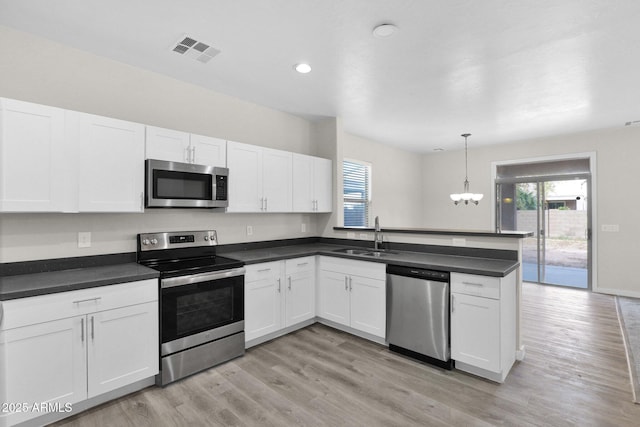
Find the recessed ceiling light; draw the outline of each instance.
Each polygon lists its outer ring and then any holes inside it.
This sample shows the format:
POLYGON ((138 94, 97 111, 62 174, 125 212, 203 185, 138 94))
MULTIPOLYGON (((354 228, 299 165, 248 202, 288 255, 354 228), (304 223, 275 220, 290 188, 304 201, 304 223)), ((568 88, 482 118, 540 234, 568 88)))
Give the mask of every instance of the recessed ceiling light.
POLYGON ((399 28, 392 24, 383 24, 376 26, 373 30, 373 35, 378 38, 387 38, 393 35, 398 29, 399 28))
POLYGON ((294 68, 298 73, 305 74, 310 72, 311 71, 311 67, 309 64, 303 63, 299 63, 294 66, 294 68))

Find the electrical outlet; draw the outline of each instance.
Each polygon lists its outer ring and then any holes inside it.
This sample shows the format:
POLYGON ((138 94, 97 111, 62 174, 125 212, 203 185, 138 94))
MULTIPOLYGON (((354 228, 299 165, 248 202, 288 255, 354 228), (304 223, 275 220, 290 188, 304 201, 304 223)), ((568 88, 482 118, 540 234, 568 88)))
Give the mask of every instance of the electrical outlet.
POLYGON ((91 232, 78 232, 78 241, 77 239, 78 248, 86 248, 91 247, 91 232))
POLYGON ((249 236, 253 235, 253 227, 249 225, 247 225, 246 228, 246 232, 247 236, 249 236))
POLYGON ((304 233, 306 232, 306 225, 305 223, 301 223, 301 232, 304 233))

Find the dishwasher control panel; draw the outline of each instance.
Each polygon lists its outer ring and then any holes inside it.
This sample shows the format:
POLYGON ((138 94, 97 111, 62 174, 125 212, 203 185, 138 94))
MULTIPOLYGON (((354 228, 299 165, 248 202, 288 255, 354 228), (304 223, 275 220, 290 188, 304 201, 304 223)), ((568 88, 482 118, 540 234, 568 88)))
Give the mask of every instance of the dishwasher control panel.
POLYGON ((418 278, 426 280, 449 282, 450 277, 450 273, 448 272, 409 267, 394 265, 388 265, 386 270, 387 274, 391 274, 395 275, 418 278))

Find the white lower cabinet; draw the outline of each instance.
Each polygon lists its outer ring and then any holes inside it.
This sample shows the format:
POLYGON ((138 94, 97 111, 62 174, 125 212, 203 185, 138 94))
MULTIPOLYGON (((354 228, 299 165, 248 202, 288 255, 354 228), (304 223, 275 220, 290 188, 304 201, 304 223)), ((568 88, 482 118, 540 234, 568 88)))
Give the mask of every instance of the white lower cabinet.
POLYGON ((318 308, 318 316, 322 318, 381 338, 385 338, 386 328, 386 264, 329 257, 319 257, 318 288, 319 301, 318 308))
POLYGON ((28 404, 28 407, 14 407, 0 414, 0 426, 10 426, 45 414, 47 410, 34 410, 33 405, 56 405, 60 408, 86 400, 153 376, 158 373, 158 290, 157 279, 6 301, 2 303, 4 314, 0 328, 0 402, 28 404))
POLYGON ((245 281, 245 341, 249 342, 305 321, 315 317, 315 256, 256 264, 246 266, 245 281))
POLYGON ((456 273, 451 273, 451 357, 456 361, 456 368, 499 382, 503 382, 515 361, 516 347, 516 286, 515 272, 502 278, 456 273))

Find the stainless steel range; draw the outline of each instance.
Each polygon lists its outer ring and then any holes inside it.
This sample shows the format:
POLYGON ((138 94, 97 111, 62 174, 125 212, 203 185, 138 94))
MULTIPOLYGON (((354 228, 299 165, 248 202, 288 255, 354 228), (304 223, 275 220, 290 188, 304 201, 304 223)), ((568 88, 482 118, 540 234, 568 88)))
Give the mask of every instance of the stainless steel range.
POLYGON ((217 236, 216 231, 191 231, 138 234, 137 262, 160 272, 160 362, 161 370, 156 382, 160 385, 164 385, 244 354, 244 270, 242 262, 216 255, 217 236))

